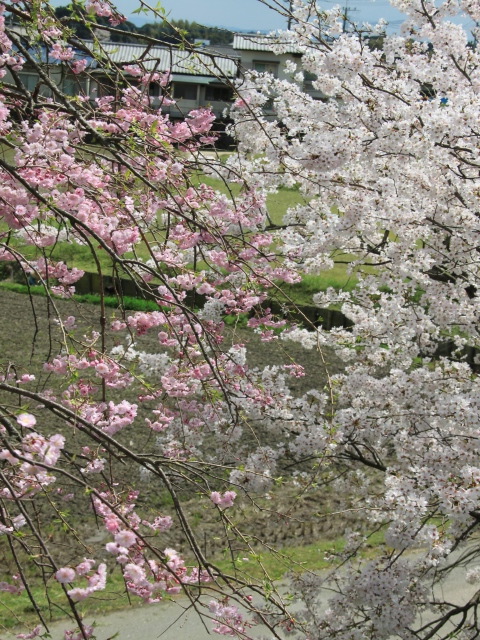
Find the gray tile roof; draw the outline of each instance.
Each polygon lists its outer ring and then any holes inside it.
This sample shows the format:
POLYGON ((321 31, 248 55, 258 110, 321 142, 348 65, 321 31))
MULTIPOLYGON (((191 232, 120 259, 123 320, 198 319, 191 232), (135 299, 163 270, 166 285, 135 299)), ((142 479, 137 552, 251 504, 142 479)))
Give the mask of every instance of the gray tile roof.
MULTIPOLYGON (((202 53, 201 51, 183 50, 173 48, 156 46, 149 47, 143 44, 105 43, 101 43, 97 53, 103 54, 116 64, 120 66, 142 62, 146 70, 163 72, 169 70, 174 74, 181 74, 198 76, 233 77, 237 76, 237 62, 227 57, 217 55, 213 53, 202 53)), ((102 65, 98 63, 98 68, 102 65)))
MULTIPOLYGON (((275 36, 257 33, 236 33, 234 35, 233 48, 240 51, 242 50, 257 51, 263 51, 267 52, 272 51, 272 45, 278 44, 280 41, 275 36)), ((297 51, 293 45, 288 47, 287 53, 297 53, 297 51)))

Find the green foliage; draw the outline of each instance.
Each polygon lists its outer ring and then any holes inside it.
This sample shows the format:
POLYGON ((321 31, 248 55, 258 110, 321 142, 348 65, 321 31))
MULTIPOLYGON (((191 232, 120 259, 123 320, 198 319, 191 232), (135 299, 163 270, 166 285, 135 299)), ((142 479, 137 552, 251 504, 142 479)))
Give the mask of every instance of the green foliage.
POLYGON ((209 27, 193 22, 180 19, 167 22, 153 23, 146 24, 138 28, 138 32, 160 40, 169 44, 177 44, 184 40, 194 45, 195 40, 208 40, 213 45, 227 45, 232 43, 233 39, 233 32, 228 30, 215 27, 209 27))
POLYGON ((31 295, 34 295, 46 297, 46 293, 44 287, 40 286, 29 286, 25 284, 21 284, 12 282, 6 282, 2 281, 0 284, 0 289, 4 289, 10 291, 18 293, 27 293, 31 295))
POLYGON ((236 328, 246 328, 248 321, 248 314, 244 313, 241 313, 237 315, 227 315, 223 318, 225 325, 236 328))
POLYGON ((319 292, 332 288, 339 290, 350 291, 354 289, 358 282, 357 276, 347 273, 346 265, 340 264, 334 266, 332 269, 324 272, 320 275, 304 275, 299 283, 293 284, 278 283, 281 288, 281 292, 280 301, 290 299, 297 304, 302 305, 311 305, 313 295, 319 292))
MULTIPOLYGON (((71 4, 67 6, 55 7, 55 13, 56 17, 62 20, 63 24, 69 27, 76 36, 82 39, 92 39, 94 35, 94 30, 98 28, 103 28, 107 29, 111 26, 108 19, 109 18, 88 14, 85 9, 77 4, 71 4)), ((127 21, 116 26, 115 31, 110 33, 110 40, 114 42, 135 42, 139 40, 133 35, 137 30, 137 26, 132 23, 127 21), (122 31, 122 34, 115 32, 122 31)))
MULTIPOLYGON (((194 44, 196 40, 208 40, 213 45, 227 45, 233 42, 233 32, 216 27, 209 27, 183 19, 150 23, 137 27, 134 23, 127 21, 118 25, 110 33, 109 39, 113 42, 127 43, 132 42, 138 42, 138 37, 134 34, 143 34, 161 41, 167 44, 178 44, 184 41, 194 44)), ((99 28, 109 29, 110 25, 108 18, 89 14, 79 4, 72 4, 67 6, 60 6, 55 9, 56 16, 61 19, 64 24, 69 27, 76 36, 83 39, 92 39, 94 29, 99 28)), ((148 9, 140 7, 131 13, 152 15, 148 9)), ((165 12, 161 6, 157 5, 154 9, 157 14, 163 16, 165 12)))
MULTIPOLYGON (((265 579, 265 573, 271 581, 282 580, 287 572, 303 573, 307 571, 312 572, 326 570, 338 563, 337 558, 345 547, 346 541, 341 537, 333 540, 323 540, 310 545, 286 547, 274 553, 270 550, 263 552, 249 552, 232 559, 230 552, 226 552, 224 558, 217 561, 216 566, 229 575, 233 571, 239 572, 248 580, 258 580, 265 579)), ((384 546, 384 531, 380 530, 370 535, 359 553, 360 557, 369 557, 378 554, 384 546)))

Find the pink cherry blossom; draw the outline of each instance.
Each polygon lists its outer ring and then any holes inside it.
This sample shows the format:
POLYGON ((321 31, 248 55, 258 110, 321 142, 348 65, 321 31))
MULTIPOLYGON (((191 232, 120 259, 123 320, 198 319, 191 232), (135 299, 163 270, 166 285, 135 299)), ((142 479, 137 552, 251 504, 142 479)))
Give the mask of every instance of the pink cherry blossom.
POLYGON ((213 503, 224 509, 227 508, 232 507, 237 494, 233 491, 226 491, 223 495, 220 493, 215 491, 210 494, 210 498, 213 503))
POLYGON ((23 633, 17 634, 16 637, 21 640, 31 640, 37 637, 42 633, 43 629, 42 625, 37 625, 37 626, 33 628, 31 632, 25 634, 23 633))
POLYGON ((78 75, 84 72, 88 64, 87 60, 85 59, 81 59, 79 60, 75 60, 71 63, 71 67, 74 74, 78 75))
POLYGON ((55 576, 58 582, 63 583, 69 583, 73 582, 76 576, 75 570, 69 567, 64 567, 56 571, 55 576))
POLYGON ((36 417, 31 414, 26 413, 22 413, 17 416, 17 422, 22 426, 26 428, 33 428, 36 424, 36 417))
POLYGON ((121 530, 115 534, 115 542, 120 546, 128 548, 136 543, 137 539, 135 535, 132 531, 125 530, 121 530))

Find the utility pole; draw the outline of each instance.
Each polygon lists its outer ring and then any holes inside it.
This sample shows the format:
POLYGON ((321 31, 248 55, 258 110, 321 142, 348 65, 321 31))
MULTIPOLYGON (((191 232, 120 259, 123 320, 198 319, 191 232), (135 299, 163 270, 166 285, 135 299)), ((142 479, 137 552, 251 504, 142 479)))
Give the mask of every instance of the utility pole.
POLYGON ((353 12, 358 10, 355 8, 353 8, 348 5, 348 0, 347 0, 346 4, 343 9, 344 9, 343 20, 342 32, 345 33, 347 32, 347 24, 348 20, 349 12, 353 12))

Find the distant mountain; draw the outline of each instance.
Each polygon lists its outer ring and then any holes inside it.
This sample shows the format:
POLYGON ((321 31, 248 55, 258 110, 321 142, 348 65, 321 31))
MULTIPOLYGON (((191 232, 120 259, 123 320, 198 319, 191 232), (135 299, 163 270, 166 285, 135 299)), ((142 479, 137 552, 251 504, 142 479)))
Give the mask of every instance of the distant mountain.
POLYGON ((207 41, 212 45, 221 45, 230 44, 233 40, 233 32, 229 30, 216 27, 210 27, 186 20, 173 20, 168 23, 164 22, 147 23, 137 28, 138 32, 158 39, 170 44, 175 44, 183 39, 193 44, 196 40, 207 41))
MULTIPOLYGON (((208 26, 186 20, 172 20, 168 22, 149 22, 147 18, 132 15, 132 19, 115 27, 116 32, 111 32, 110 39, 115 42, 135 42, 135 34, 143 34, 169 44, 177 44, 183 40, 193 44, 197 41, 207 41, 212 45, 227 45, 233 41, 234 31, 216 26, 208 26)), ((77 13, 82 10, 77 8, 75 14, 70 7, 61 6, 55 9, 56 15, 75 32, 78 37, 87 39, 92 37, 92 30, 86 26, 84 20, 77 13)), ((95 26, 108 30, 109 23, 107 18, 95 16, 95 26)), ((91 22, 93 17, 89 16, 91 22)))
MULTIPOLYGON (((219 29, 229 31, 233 33, 264 33, 266 34, 271 32, 271 29, 263 30, 252 30, 250 26, 249 28, 236 25, 217 25, 206 23, 201 23, 206 27, 219 29)), ((129 15, 128 18, 129 22, 134 23, 138 28, 146 24, 152 24, 152 22, 149 18, 145 17, 140 17, 136 15, 129 15)))

